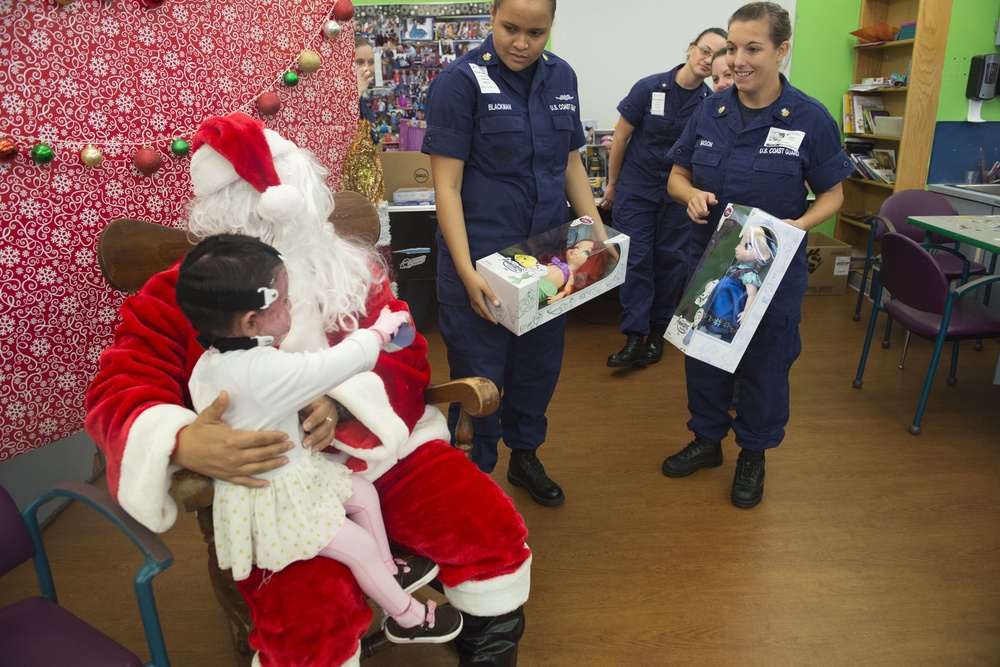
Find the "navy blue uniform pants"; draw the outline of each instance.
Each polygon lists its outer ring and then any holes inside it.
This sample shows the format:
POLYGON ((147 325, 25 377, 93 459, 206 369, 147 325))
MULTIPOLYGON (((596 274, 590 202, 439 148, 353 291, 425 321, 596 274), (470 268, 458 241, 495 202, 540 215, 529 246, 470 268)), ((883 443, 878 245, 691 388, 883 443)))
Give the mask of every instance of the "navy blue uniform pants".
POLYGON ((647 334, 651 325, 667 326, 673 314, 685 276, 690 230, 694 223, 689 218, 684 207, 668 199, 655 201, 621 192, 614 202, 612 227, 630 237, 627 271, 618 292, 621 305, 620 330, 624 333, 647 334))
POLYGON ((762 450, 776 447, 781 443, 789 417, 789 370, 801 351, 798 327, 801 317, 801 293, 784 298, 777 298, 770 303, 738 367, 741 386, 734 420, 728 409, 733 397, 734 375, 686 355, 685 367, 690 417, 688 427, 698 439, 708 442, 722 442, 732 428, 738 445, 743 449, 762 450))
MULTIPOLYGON (((446 347, 451 379, 478 376, 491 380, 501 392, 500 409, 491 416, 473 419, 472 460, 486 473, 492 472, 498 460, 498 443, 501 437, 509 448, 535 450, 545 441, 547 427, 546 410, 554 392, 560 374, 565 338, 566 316, 560 316, 518 336, 499 324, 493 324, 475 314, 470 304, 452 305, 441 303, 438 310, 440 331, 446 347)), ((449 427, 454 434, 460 407, 453 404, 449 410, 449 427)))

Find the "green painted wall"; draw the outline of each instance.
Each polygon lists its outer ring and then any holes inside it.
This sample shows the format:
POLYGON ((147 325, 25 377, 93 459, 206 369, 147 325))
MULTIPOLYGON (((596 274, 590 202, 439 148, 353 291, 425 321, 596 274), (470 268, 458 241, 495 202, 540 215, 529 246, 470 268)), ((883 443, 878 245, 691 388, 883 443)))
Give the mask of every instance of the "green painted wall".
MULTIPOLYGON (((792 84, 823 103, 838 122, 841 116, 842 96, 853 77, 854 55, 853 47, 857 40, 848 33, 857 28, 862 0, 840 0, 833 2, 826 0, 799 0, 796 4, 796 19, 793 28, 793 47, 790 68, 792 84)), ((835 217, 817 226, 816 230, 833 237, 835 226, 835 217)))
MULTIPOLYGON (((968 80, 969 61, 972 56, 996 53, 994 25, 998 17, 998 5, 996 0, 953 0, 948 42, 945 58, 937 115, 937 121, 962 121, 967 118, 968 104, 965 91, 968 80)), ((982 103, 982 117, 988 121, 1000 121, 1000 97, 982 103)))

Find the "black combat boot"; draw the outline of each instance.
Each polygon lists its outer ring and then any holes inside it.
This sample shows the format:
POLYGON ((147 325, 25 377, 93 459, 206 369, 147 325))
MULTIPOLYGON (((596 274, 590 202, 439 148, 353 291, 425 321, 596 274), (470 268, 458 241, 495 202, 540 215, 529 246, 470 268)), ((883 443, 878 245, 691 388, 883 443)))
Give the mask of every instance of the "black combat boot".
POLYGON ((666 329, 666 325, 652 325, 644 347, 640 356, 640 364, 644 366, 658 363, 662 358, 665 342, 664 336, 666 329))
POLYGON ((452 641, 459 655, 459 667, 517 667, 518 645, 524 631, 525 621, 522 607, 511 612, 494 617, 478 617, 463 612, 464 623, 461 633, 452 641))
POLYGON ((636 333, 629 333, 624 347, 617 353, 610 355, 607 360, 607 366, 615 368, 641 365, 641 358, 645 348, 643 336, 636 333))

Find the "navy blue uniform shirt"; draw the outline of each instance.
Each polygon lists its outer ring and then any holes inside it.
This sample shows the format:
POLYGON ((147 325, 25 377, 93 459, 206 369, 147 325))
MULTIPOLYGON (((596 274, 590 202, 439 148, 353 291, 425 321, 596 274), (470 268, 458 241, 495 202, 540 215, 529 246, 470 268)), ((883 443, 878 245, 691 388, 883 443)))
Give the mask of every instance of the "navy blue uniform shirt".
MULTIPOLYGON (((737 86, 712 95, 703 101, 671 151, 674 163, 691 170, 693 187, 715 194, 718 204, 710 208, 706 225, 697 225, 694 233, 703 239, 702 250, 719 222, 723 207, 728 203, 757 207, 780 219, 798 219, 808 208, 806 181, 817 195, 835 186, 852 173, 851 163, 841 144, 839 130, 833 118, 822 104, 790 85, 784 75, 779 75, 783 87, 780 96, 745 129, 736 98, 737 86)), ((807 278, 804 239, 782 282, 779 293, 804 293, 807 278)))
MULTIPOLYGON (((503 66, 494 48, 492 34, 482 44, 448 65, 432 80, 427 97, 427 127, 421 151, 465 161, 461 195, 472 261, 568 222, 568 209, 564 186, 569 153, 586 144, 580 117, 576 75, 566 62, 547 51, 537 60, 537 68, 527 98, 514 73, 503 66)), ((443 241, 439 238, 439 251, 448 252, 443 241)))
POLYGON ((665 185, 673 163, 670 150, 682 133, 688 121, 702 100, 712 94, 712 90, 704 83, 683 101, 675 77, 681 65, 669 71, 644 78, 637 82, 617 107, 622 117, 636 129, 629 140, 617 188, 618 193, 625 191, 656 201, 666 197, 665 185), (653 113, 654 96, 662 96, 662 113, 653 113))

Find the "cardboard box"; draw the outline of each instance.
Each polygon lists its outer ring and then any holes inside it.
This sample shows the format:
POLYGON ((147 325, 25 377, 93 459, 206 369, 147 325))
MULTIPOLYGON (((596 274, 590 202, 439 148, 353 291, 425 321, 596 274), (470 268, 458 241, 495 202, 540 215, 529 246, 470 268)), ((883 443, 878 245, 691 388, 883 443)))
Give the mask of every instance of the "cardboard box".
POLYGON ((430 160, 429 156, 418 151, 395 151, 378 153, 382 165, 385 193, 393 193, 399 190, 409 188, 418 188, 425 189, 434 187, 431 179, 430 160))
POLYGON ((627 262, 629 237, 589 218, 583 217, 476 261, 477 272, 483 275, 501 304, 499 308, 489 307, 499 323, 519 335, 623 283, 627 262), (577 268, 574 259, 582 259, 581 251, 589 252, 590 257, 584 265, 577 268))
POLYGON ((680 301, 664 337, 687 355, 729 372, 736 369, 787 268, 800 245, 805 232, 756 208, 728 204, 718 225, 680 301))
POLYGON ((851 245, 818 232, 809 232, 807 244, 807 265, 809 273, 808 285, 806 291, 806 295, 845 295, 851 261, 852 249, 851 245))

